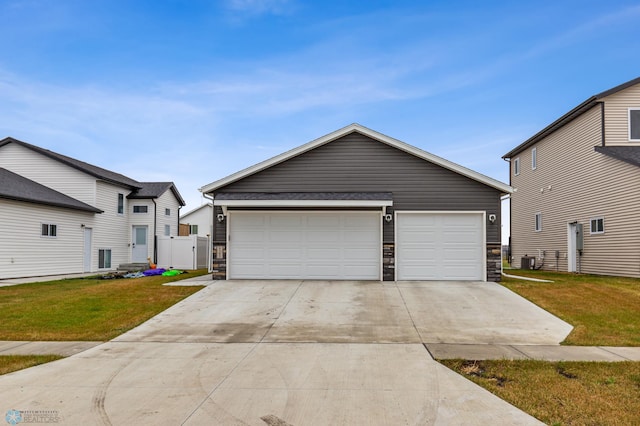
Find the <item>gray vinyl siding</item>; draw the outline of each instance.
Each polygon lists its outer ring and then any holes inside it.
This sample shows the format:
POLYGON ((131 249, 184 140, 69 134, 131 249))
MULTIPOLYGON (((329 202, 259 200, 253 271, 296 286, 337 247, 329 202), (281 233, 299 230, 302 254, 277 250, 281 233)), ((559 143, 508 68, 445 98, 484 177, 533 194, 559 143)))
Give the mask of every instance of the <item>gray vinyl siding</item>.
MULTIPOLYGON (((487 242, 500 242, 500 192, 486 185, 357 133, 353 133, 221 188, 215 192, 393 192, 393 210, 438 210, 442 211, 451 210, 483 211, 497 215, 496 224, 487 224, 487 242)), ((393 223, 384 223, 384 242, 394 243, 393 223)), ((216 222, 215 241, 224 241, 225 225, 216 222)), ((215 210, 214 215, 221 211, 215 210)))
MULTIPOLYGON (((640 228, 637 217, 637 211, 640 206, 640 170, 636 167, 594 151, 594 146, 602 144, 602 106, 597 105, 583 115, 514 157, 521 157, 521 174, 515 177, 511 169, 511 183, 515 190, 511 200, 511 233, 512 255, 516 266, 520 268, 520 260, 523 255, 537 256, 545 250, 544 269, 568 271, 568 223, 576 221, 584 226, 584 250, 581 262, 581 272, 607 275, 640 276, 640 228), (590 218, 604 217, 605 234, 589 234, 590 218), (542 213, 542 231, 535 233, 534 226, 536 212, 542 213), (537 170, 531 170, 531 150, 537 146, 537 170), (556 249, 561 253, 558 263, 555 257, 556 249)), ((538 264, 543 260, 538 258, 538 264)))
POLYGON ((605 137, 606 145, 622 145, 626 146, 633 145, 640 145, 640 142, 629 142, 629 133, 628 112, 629 108, 640 108, 640 85, 635 85, 621 91, 608 96, 603 99, 605 104, 605 137))

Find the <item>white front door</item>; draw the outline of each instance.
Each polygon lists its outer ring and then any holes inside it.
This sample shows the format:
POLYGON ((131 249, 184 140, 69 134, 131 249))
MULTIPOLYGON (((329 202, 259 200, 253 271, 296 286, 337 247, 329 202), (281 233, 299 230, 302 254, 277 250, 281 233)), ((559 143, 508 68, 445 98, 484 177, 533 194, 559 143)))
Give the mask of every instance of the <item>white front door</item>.
POLYGON ((91 268, 92 240, 92 228, 88 228, 84 227, 84 253, 83 272, 91 272, 91 268))
POLYGON ((132 234, 133 238, 132 243, 132 262, 139 263, 146 262, 148 257, 148 247, 147 249, 148 241, 148 226, 133 226, 133 230, 132 234))

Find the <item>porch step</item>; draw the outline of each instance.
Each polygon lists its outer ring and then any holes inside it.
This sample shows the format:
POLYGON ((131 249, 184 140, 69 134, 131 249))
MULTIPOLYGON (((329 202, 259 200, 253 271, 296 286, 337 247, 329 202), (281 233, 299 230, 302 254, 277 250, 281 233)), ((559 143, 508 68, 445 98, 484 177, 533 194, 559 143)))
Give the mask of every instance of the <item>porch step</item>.
POLYGON ((149 269, 150 267, 149 263, 145 262, 141 263, 132 263, 120 264, 117 269, 117 271, 122 272, 132 272, 143 271, 149 269))

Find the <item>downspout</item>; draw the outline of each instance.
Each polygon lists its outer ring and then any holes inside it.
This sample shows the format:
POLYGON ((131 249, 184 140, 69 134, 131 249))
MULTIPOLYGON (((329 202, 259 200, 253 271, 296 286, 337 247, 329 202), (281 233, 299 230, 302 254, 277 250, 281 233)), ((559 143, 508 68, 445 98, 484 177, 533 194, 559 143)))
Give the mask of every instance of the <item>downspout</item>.
POLYGON ((154 230, 153 251, 153 263, 157 264, 157 205, 155 201, 155 199, 151 198, 151 199, 154 204, 154 230))
MULTIPOLYGON (((506 194, 505 199, 509 198, 509 220, 510 230, 508 244, 508 252, 511 258, 512 250, 511 244, 512 240, 511 235, 513 216, 512 206, 511 199, 511 194, 506 194)), ((503 157, 503 160, 509 163, 509 186, 513 187, 512 183, 511 162, 511 158, 507 158, 503 157)), ((502 254, 502 246, 501 249, 501 260, 500 264, 501 271, 501 275, 504 275, 503 267, 502 254)), ((507 260, 510 261, 512 259, 507 260)), ((511 262, 509 262, 511 266, 511 262)), ((502 196, 501 199, 502 202, 502 196)))
POLYGON ((209 258, 208 267, 208 273, 213 273, 213 246, 212 248, 213 243, 215 234, 215 221, 214 214, 215 210, 214 203, 214 197, 210 196, 206 193, 202 193, 204 198, 210 200, 212 205, 211 224, 211 232, 210 239, 208 245, 208 260, 209 258))

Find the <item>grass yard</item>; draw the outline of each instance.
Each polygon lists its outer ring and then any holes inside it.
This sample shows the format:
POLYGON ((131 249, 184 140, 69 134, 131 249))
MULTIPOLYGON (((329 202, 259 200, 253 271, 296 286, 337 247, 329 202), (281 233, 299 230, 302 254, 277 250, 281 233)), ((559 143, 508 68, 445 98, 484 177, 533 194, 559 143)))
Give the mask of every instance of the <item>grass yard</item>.
MULTIPOLYGON (((552 362, 521 360, 496 360, 486 361, 440 360, 443 364, 549 425, 640 425, 640 362, 552 362)), ((578 345, 640 346, 640 279, 532 271, 510 270, 509 274, 552 280, 552 284, 505 278, 501 284, 574 325, 574 329, 563 344, 578 345)))
POLYGON ((0 375, 6 374, 15 371, 64 358, 64 357, 56 355, 10 355, 6 356, 0 356, 0 375))
POLYGON ((441 360, 443 364, 549 425, 640 425, 640 362, 605 363, 521 361, 479 361, 441 360))
POLYGON ((101 279, 97 277, 61 280, 4 287, 0 287, 0 340, 55 341, 107 341, 138 325, 202 288, 200 287, 162 286, 162 284, 206 274, 206 270, 198 270, 172 277, 156 276, 132 279, 101 279))
POLYGON ((563 343, 568 345, 603 346, 640 346, 640 280, 632 278, 585 275, 536 271, 510 270, 509 274, 552 280, 554 283, 544 283, 505 278, 501 284, 528 299, 574 326, 574 330, 563 343))

